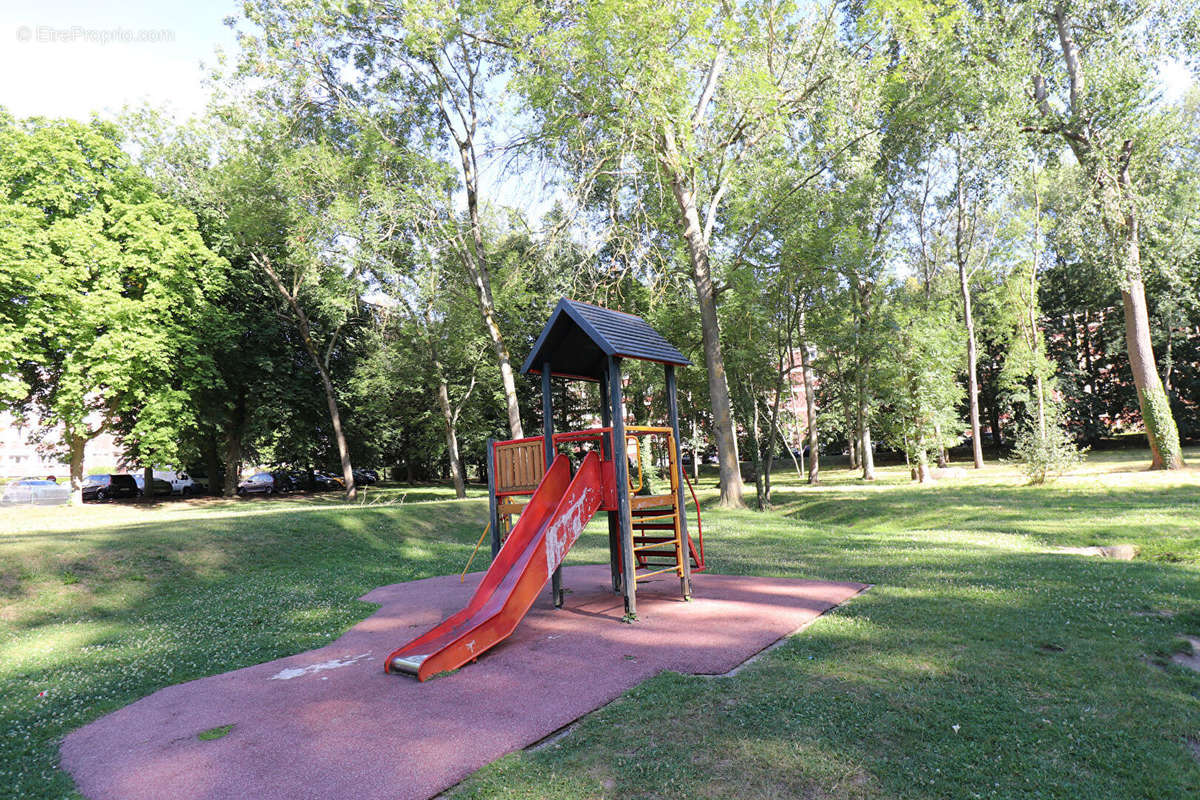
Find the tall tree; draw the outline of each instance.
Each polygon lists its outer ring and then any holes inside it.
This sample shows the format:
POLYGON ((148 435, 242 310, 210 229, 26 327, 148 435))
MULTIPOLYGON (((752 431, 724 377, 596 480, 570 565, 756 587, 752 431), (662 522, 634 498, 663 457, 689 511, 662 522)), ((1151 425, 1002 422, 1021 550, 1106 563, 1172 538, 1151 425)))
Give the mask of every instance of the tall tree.
POLYGON ((913 478, 923 483, 931 481, 930 456, 956 440, 963 426, 957 417, 957 407, 962 398, 962 387, 955 378, 962 347, 949 298, 930 294, 913 281, 893 293, 887 308, 893 331, 886 344, 888 357, 883 367, 887 430, 892 443, 902 447, 913 463, 913 478))
POLYGON ((118 433, 135 456, 175 464, 184 455, 177 445, 197 423, 192 397, 201 387, 220 381, 204 334, 221 320, 212 313, 211 298, 222 290, 220 259, 204 246, 193 214, 157 194, 147 178, 121 149, 118 131, 111 124, 35 119, 19 123, 0 111, 0 240, 6 293, 0 301, 0 375, 4 376, 2 400, 22 417, 36 419, 42 433, 60 441, 61 454, 67 456, 76 502, 80 501, 85 445, 106 429, 118 433))
MULTIPOLYGON (((485 132, 501 115, 504 70, 512 57, 504 41, 517 41, 533 6, 511 3, 398 0, 348 4, 294 0, 254 0, 246 5, 247 18, 259 31, 241 39, 248 63, 269 70, 276 80, 293 83, 320 104, 340 107, 364 124, 373 124, 397 148, 448 142, 461 172, 461 214, 465 223, 453 239, 455 253, 475 294, 481 321, 491 341, 500 372, 510 431, 514 438, 522 438, 523 430, 510 350, 499 320, 481 215, 487 197, 481 177, 481 155, 486 156, 492 145, 485 132), (407 136, 412 124, 423 128, 428 138, 407 136)), ((439 205, 448 202, 444 195, 430 199, 439 205)))
POLYGON ((547 23, 543 35, 531 42, 520 80, 535 114, 538 140, 584 185, 608 195, 614 205, 641 207, 646 228, 670 233, 682 243, 697 302, 721 480, 721 505, 742 506, 744 501, 718 310, 721 277, 712 260, 714 237, 720 229, 725 200, 736 187, 745 166, 768 140, 781 134, 786 119, 814 114, 835 82, 839 52, 835 8, 830 3, 801 12, 789 5, 772 2, 737 4, 715 0, 700 3, 606 0, 563 5, 547 23))
POLYGON ((1159 114, 1154 108, 1157 61, 1176 49, 1180 31, 1190 30, 1199 13, 1195 7, 1148 0, 1076 2, 1037 2, 1023 4, 1022 13, 997 15, 1008 23, 1027 26, 1025 39, 1031 46, 1025 65, 1035 121, 1028 127, 1067 145, 1081 169, 1082 189, 1093 199, 1093 211, 1122 293, 1128 357, 1155 469, 1175 469, 1183 466, 1179 434, 1153 353, 1142 260, 1143 187, 1141 163, 1160 157, 1159 114))
POLYGON ((272 116, 251 122, 245 150, 224 164, 229 175, 227 186, 233 200, 229 206, 229 230, 282 302, 281 312, 294 325, 300 342, 322 386, 340 462, 347 500, 357 497, 351 458, 330 363, 353 319, 362 314, 361 297, 368 287, 364 254, 369 253, 375 225, 390 226, 376 217, 366 199, 373 197, 374 171, 391 167, 384 152, 370 147, 370 141, 358 140, 359 150, 352 155, 341 152, 323 139, 307 140, 293 136, 289 122, 272 116))

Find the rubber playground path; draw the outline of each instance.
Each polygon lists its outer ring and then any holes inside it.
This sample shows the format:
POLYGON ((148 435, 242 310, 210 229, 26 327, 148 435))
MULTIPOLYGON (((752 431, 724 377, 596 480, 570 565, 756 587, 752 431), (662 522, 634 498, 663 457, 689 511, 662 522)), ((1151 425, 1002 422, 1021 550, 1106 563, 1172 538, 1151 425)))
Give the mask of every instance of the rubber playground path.
POLYGON ((607 565, 565 567, 566 604, 556 612, 546 591, 510 638, 457 672, 421 684, 409 676, 383 674, 383 659, 389 652, 464 606, 482 575, 440 577, 381 587, 361 599, 382 605, 378 611, 323 648, 236 671, 168 687, 71 733, 62 744, 62 763, 84 795, 95 800, 175 800, 353 798, 360 800, 431 797, 502 755, 534 743, 665 669, 694 674, 721 674, 866 588, 861 584, 701 574, 694 576, 694 599, 686 604, 678 596, 678 579, 670 575, 638 585, 640 621, 622 625, 622 596, 612 593, 607 565), (198 734, 231 725, 227 735, 201 740, 198 734))

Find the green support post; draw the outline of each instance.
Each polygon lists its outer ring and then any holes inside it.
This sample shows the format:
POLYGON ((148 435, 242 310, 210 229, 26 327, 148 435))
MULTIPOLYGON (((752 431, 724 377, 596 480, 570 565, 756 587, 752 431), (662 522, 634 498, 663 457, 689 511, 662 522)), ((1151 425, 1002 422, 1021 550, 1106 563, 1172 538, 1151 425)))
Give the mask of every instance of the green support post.
MULTIPOLYGON (((543 429, 545 470, 549 471, 555 455, 553 436, 552 399, 551 382, 551 366, 549 360, 542 363, 542 395, 543 429)), ((552 597, 555 608, 561 608, 563 604, 562 571, 561 565, 552 572, 552 597)))
MULTIPOLYGON (((606 511, 610 554, 610 566, 613 592, 621 592, 621 563, 620 558, 621 548, 617 513, 613 511, 606 511)), ((602 373, 600 377, 601 421, 602 427, 609 428, 612 423, 612 416, 610 404, 607 373, 602 373)), ((604 437, 601 442, 602 455, 612 456, 611 433, 606 446, 604 437), (609 453, 605 454, 602 450, 607 446, 609 453)))
POLYGON ((487 473, 489 497, 489 521, 491 533, 491 545, 493 561, 499 552, 502 543, 498 510, 498 499, 496 495, 496 481, 495 470, 496 464, 494 444, 496 440, 487 438, 487 473))
POLYGON ((612 443, 620 534, 622 571, 625 612, 627 620, 636 619, 636 578, 628 479, 628 467, 626 449, 620 358, 608 356, 608 378, 612 420, 612 443))

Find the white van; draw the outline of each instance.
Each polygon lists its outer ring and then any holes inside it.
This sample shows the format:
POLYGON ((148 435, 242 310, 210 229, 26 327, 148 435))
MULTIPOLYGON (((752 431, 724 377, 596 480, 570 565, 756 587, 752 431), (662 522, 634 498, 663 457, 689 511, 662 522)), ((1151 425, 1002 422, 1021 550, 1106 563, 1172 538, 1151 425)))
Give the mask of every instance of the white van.
POLYGON ((171 484, 172 490, 172 494, 186 496, 193 494, 197 491, 196 485, 187 473, 177 471, 154 469, 153 474, 154 478, 166 481, 171 484))

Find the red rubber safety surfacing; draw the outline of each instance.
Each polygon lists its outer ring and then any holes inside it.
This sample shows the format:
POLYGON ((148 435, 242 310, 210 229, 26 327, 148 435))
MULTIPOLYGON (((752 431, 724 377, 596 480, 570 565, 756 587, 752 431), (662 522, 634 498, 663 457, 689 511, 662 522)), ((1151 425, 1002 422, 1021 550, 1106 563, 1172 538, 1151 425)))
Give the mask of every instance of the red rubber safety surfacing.
POLYGON ((612 592, 607 566, 571 566, 564 569, 565 607, 555 612, 546 589, 512 636, 463 670, 422 684, 409 676, 383 674, 382 659, 394 646, 463 607, 482 575, 441 577, 383 587, 362 597, 382 608, 325 648, 163 689, 68 735, 62 747, 62 764, 85 796, 94 800, 178 800, 342 798, 393 800, 430 797, 500 756, 529 745, 608 702, 661 670, 720 675, 865 588, 863 584, 697 574, 691 603, 681 601, 673 574, 638 584, 640 621, 622 625, 622 597, 612 592), (198 733, 230 723, 235 727, 222 738, 200 742, 198 733))

